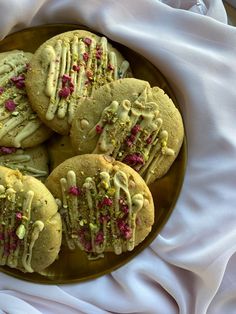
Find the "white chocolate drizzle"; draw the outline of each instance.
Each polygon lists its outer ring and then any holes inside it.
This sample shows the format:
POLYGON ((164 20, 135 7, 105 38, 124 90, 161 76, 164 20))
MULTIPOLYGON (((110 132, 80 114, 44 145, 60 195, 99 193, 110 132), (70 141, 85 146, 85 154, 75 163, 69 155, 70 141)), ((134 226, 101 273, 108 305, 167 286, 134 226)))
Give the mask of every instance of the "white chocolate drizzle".
POLYGON ((124 250, 132 251, 135 245, 135 234, 137 213, 142 209, 144 202, 144 196, 140 193, 132 195, 129 189, 129 181, 128 176, 122 171, 117 169, 111 174, 105 171, 100 172, 94 177, 87 177, 81 187, 80 193, 71 193, 72 191, 78 191, 75 172, 70 170, 67 174, 67 178, 61 178, 60 181, 62 198, 59 203, 63 221, 65 238, 70 249, 74 249, 75 245, 91 254, 89 258, 93 259, 102 256, 107 247, 113 247, 115 254, 121 254, 124 250), (121 208, 125 205, 125 211, 121 208), (86 233, 87 243, 85 240, 86 233))
POLYGON ((35 177, 38 178, 42 178, 47 176, 49 171, 38 169, 28 164, 32 161, 31 155, 27 153, 28 152, 21 149, 17 149, 17 151, 13 153, 10 154, 0 155, 0 165, 16 170, 16 169, 20 170, 24 174, 30 175, 35 177))
POLYGON ((33 135, 39 128, 42 124, 40 120, 34 114, 32 110, 27 97, 26 92, 24 87, 18 88, 15 85, 11 80, 12 78, 21 76, 24 77, 26 70, 26 65, 28 61, 27 57, 25 56, 23 52, 17 52, 13 53, 9 53, 9 55, 0 60, 0 87, 2 88, 2 92, 0 94, 0 122, 0 145, 5 136, 12 136, 11 144, 15 147, 21 147, 23 141, 27 138, 33 135), (15 105, 15 109, 8 110, 5 106, 7 101, 12 101, 15 105))
POLYGON ((1 204, 0 211, 0 265, 7 265, 13 268, 19 268, 27 272, 32 272, 34 271, 31 264, 32 260, 33 250, 36 241, 44 228, 44 223, 39 220, 32 222, 32 204, 34 196, 34 192, 31 190, 25 193, 23 191, 17 192, 12 188, 6 188, 2 185, 0 185, 0 200, 1 204))
POLYGON ((117 56, 113 50, 109 53, 107 39, 102 36, 98 42, 94 39, 84 38, 80 38, 75 34, 71 40, 65 39, 57 40, 54 46, 47 45, 42 52, 42 65, 47 71, 47 80, 45 88, 45 93, 49 98, 49 103, 46 115, 46 120, 53 120, 55 116, 60 119, 66 119, 70 125, 72 122, 78 99, 85 96, 90 96, 96 88, 110 81, 125 77, 129 68, 129 63, 125 60, 118 66, 117 56), (66 96, 60 96, 60 91, 65 87, 72 88, 66 96), (62 85, 63 76, 66 76, 70 81, 62 85), (86 39, 90 41, 89 44, 86 44, 86 39))
POLYGON ((175 154, 174 150, 168 147, 168 132, 163 127, 163 121, 159 113, 158 106, 155 102, 147 102, 142 103, 137 100, 132 103, 128 100, 123 100, 122 102, 112 101, 110 105, 104 109, 98 122, 88 133, 88 139, 98 137, 96 146, 92 153, 97 154, 107 154, 119 160, 128 164, 140 173, 148 185, 151 175, 158 166, 165 156, 174 156, 175 154), (140 164, 132 164, 129 160, 133 155, 140 159, 140 164), (97 129, 98 125, 101 131, 99 135, 97 129))

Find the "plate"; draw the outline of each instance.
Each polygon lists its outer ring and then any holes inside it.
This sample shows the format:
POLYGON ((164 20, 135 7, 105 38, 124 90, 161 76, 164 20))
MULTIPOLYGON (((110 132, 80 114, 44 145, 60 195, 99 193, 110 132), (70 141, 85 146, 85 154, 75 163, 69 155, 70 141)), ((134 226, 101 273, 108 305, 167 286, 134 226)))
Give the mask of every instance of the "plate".
MULTIPOLYGON (((4 266, 0 267, 0 271, 17 278, 37 283, 52 284, 57 284, 79 282, 95 278, 102 275, 109 273, 124 265, 136 256, 150 244, 154 240, 169 218, 173 210, 181 189, 184 177, 187 158, 187 146, 185 138, 181 149, 177 158, 171 168, 165 176, 153 183, 150 187, 153 196, 155 207, 155 221, 152 230, 145 240, 132 251, 116 255, 113 253, 106 253, 103 259, 92 261, 88 261, 85 253, 78 250, 70 251, 63 246, 60 252, 59 257, 51 266, 41 273, 23 273, 17 270, 4 266)), ((52 25, 46 25, 30 28, 14 33, 10 35, 0 42, 0 52, 7 51, 14 49, 20 49, 31 52, 35 51, 41 43, 53 36, 63 32, 75 29, 89 29, 83 26, 67 24, 54 24, 52 25)), ((128 48, 111 41, 114 46, 121 51, 121 52, 130 63, 134 77, 148 81, 153 86, 159 86, 171 97, 176 106, 181 109, 170 86, 164 76, 150 62, 140 55, 128 48)))

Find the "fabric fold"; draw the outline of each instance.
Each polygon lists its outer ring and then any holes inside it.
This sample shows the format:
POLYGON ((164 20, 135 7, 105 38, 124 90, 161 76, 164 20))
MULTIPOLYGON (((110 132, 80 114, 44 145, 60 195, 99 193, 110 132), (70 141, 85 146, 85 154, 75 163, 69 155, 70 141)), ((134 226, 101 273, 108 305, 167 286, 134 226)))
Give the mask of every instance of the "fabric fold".
POLYGON ((77 23, 91 28, 143 55, 159 69, 168 80, 177 97, 185 123, 188 149, 188 163, 183 187, 173 213, 159 235, 149 247, 127 264, 112 273, 93 280, 81 283, 55 286, 34 284, 22 281, 0 273, 0 312, 19 313, 95 313, 192 314, 234 314, 236 306, 235 287, 236 280, 234 268, 236 245, 235 179, 236 131, 235 123, 236 109, 235 105, 236 93, 234 86, 236 79, 236 28, 227 24, 227 17, 221 0, 195 1, 178 1, 136 0, 134 5, 134 0, 90 0, 86 1, 54 0, 28 1, 0 0, 0 34, 1 38, 14 31, 32 26, 50 23, 77 23))

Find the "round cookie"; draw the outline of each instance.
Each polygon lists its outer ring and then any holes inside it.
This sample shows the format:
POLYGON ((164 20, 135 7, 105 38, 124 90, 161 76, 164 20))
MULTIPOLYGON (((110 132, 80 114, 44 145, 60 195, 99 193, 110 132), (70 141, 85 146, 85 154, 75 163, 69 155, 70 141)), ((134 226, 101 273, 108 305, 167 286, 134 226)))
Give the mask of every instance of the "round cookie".
POLYGON ((89 153, 98 154, 107 154, 122 162, 126 163, 138 171, 148 185, 158 178, 162 176, 168 171, 178 154, 183 141, 184 131, 181 115, 170 98, 165 94, 163 90, 157 87, 151 88, 148 82, 131 78, 127 78, 104 85, 94 92, 93 97, 81 100, 73 121, 71 131, 71 142, 74 149, 78 154, 85 154, 89 153))
POLYGON ((43 182, 47 177, 49 173, 49 166, 48 168, 49 160, 48 153, 46 147, 42 144, 33 148, 23 149, 19 149, 11 147, 0 147, 0 165, 13 169, 17 169, 21 171, 21 173, 25 175, 29 175, 37 178, 43 182))
POLYGON ((57 35, 43 43, 37 50, 30 62, 29 70, 27 74, 26 83, 27 92, 32 103, 34 109, 42 120, 47 125, 59 134, 66 135, 69 133, 70 127, 78 101, 82 97, 91 95, 96 88, 106 83, 129 75, 129 64, 117 50, 108 42, 106 37, 100 37, 90 32, 83 30, 76 30, 57 35))
POLYGON ((76 155, 76 154, 73 149, 71 144, 70 137, 68 136, 62 136, 58 134, 54 134, 51 139, 47 142, 48 151, 50 163, 49 162, 50 171, 51 171, 55 168, 61 163, 67 159, 68 159, 76 155))
POLYGON ((0 146, 15 147, 22 147, 26 148, 35 146, 45 141, 52 133, 51 129, 47 128, 39 119, 32 109, 27 96, 25 88, 25 77, 27 70, 29 61, 32 55, 31 53, 26 53, 22 51, 15 50, 7 52, 0 53, 0 146))
POLYGON ((95 258, 100 256, 103 252, 110 251, 120 254, 123 252, 133 250, 135 246, 144 240, 151 230, 154 220, 154 206, 151 193, 144 181, 137 172, 128 166, 108 156, 92 154, 76 156, 67 160, 54 169, 47 179, 46 185, 53 195, 57 200, 63 223, 64 237, 70 250, 78 247, 88 253, 90 258, 95 258))
POLYGON ((58 255, 61 243, 61 228, 62 230, 61 220, 55 200, 43 183, 31 176, 23 176, 19 171, 0 166, 0 223, 0 265, 6 265, 12 268, 16 268, 24 272, 40 272, 54 262, 58 255))

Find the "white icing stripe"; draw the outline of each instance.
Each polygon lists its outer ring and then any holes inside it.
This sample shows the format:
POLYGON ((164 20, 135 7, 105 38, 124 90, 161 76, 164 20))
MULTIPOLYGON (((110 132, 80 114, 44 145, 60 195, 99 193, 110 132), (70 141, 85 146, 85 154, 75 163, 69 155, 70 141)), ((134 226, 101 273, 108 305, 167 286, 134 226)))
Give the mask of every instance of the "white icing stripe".
MULTIPOLYGON (((78 201, 76 196, 72 195, 72 197, 69 197, 68 201, 68 205, 70 209, 71 207, 71 220, 72 232, 76 232, 76 227, 75 225, 78 220, 78 201)), ((69 171, 67 175, 67 189, 68 191, 69 187, 76 187, 77 183, 76 180, 76 176, 74 172, 73 171, 69 171)))
POLYGON ((158 105, 154 102, 140 102, 138 97, 138 99, 132 103, 128 100, 123 100, 120 104, 116 101, 112 101, 112 103, 104 109, 98 122, 88 133, 88 137, 90 140, 95 137, 98 137, 97 143, 92 153, 98 154, 102 153, 110 155, 116 159, 126 163, 126 157, 137 153, 143 160, 137 167, 133 166, 139 173, 147 179, 151 177, 150 171, 154 171, 158 164, 163 158, 160 159, 158 152, 163 156, 173 156, 175 153, 173 149, 167 147, 168 139, 168 132, 162 129, 163 122, 159 115, 158 105), (98 134, 97 130, 98 125, 101 130, 98 134), (138 127, 138 131, 134 130, 138 127))
POLYGON ((19 164, 14 163, 12 164, 8 163, 4 163, 4 166, 10 168, 14 170, 20 170, 32 176, 37 178, 38 177, 44 177, 48 175, 48 172, 43 170, 37 169, 33 167, 19 164))
MULTIPOLYGON (((74 214, 76 218, 78 214, 79 213, 75 213, 78 209, 77 204, 77 200, 71 200, 76 198, 71 195, 68 199, 68 191, 69 187, 66 178, 61 178, 60 182, 62 197, 62 207, 60 211, 62 215, 62 218, 63 230, 68 246, 71 250, 75 249, 75 243, 79 248, 83 249, 78 240, 78 227, 77 229, 78 220, 73 220, 73 216, 74 214)), ((69 181, 74 185, 72 185, 73 187, 76 182, 76 178, 74 173, 70 172, 68 172, 69 181)))
POLYGON ((35 221, 32 227, 32 229, 31 233, 29 246, 28 251, 26 258, 25 260, 24 258, 24 266, 27 271, 32 272, 33 270, 31 266, 32 256, 33 252, 33 248, 37 239, 39 238, 40 232, 42 232, 44 228, 44 223, 41 221, 35 221))
POLYGON ((58 40, 54 47, 47 45, 42 53, 43 64, 45 65, 49 64, 48 70, 47 81, 45 91, 46 95, 50 97, 49 105, 47 110, 46 117, 47 120, 52 120, 56 116, 61 119, 67 118, 69 124, 72 122, 77 103, 77 99, 83 96, 91 95, 95 87, 94 81, 98 86, 102 85, 106 82, 125 76, 129 66, 127 61, 123 62, 120 70, 118 69, 117 60, 115 52, 108 52, 107 45, 107 39, 103 36, 98 43, 93 38, 88 45, 84 43, 82 39, 75 35, 70 42, 66 41, 58 40), (71 83, 75 87, 70 92, 66 91, 66 96, 59 96, 59 92, 63 87, 61 82, 63 75, 68 75, 71 79, 71 83), (45 60, 48 54, 48 61, 45 60), (80 69, 73 69, 74 66, 80 69), (111 69, 107 69, 110 65, 111 69), (91 72, 91 78, 89 75, 91 72))
POLYGON ((0 96, 0 102, 1 106, 0 113, 0 119, 1 123, 0 128, 0 140, 9 134, 10 138, 9 140, 13 146, 20 147, 23 140, 27 137, 32 135, 39 127, 41 122, 35 117, 34 121, 30 118, 33 114, 31 107, 30 107, 24 86, 24 78, 28 59, 23 52, 19 53, 11 53, 0 61, 0 86, 3 87, 3 92, 0 96), (17 77, 21 80, 20 85, 18 85, 19 81, 10 80, 17 77), (17 134, 14 139, 12 135, 14 133, 14 129, 17 129, 17 134))
POLYGON ((115 172, 114 177, 110 177, 109 173, 104 171, 100 173, 100 184, 91 177, 87 177, 83 185, 84 196, 79 195, 73 190, 74 194, 69 192, 71 188, 76 189, 76 176, 74 171, 69 171, 66 178, 61 179, 62 202, 63 206, 61 209, 62 215, 66 228, 64 232, 70 248, 73 248, 70 241, 74 241, 74 244, 78 246, 82 249, 87 250, 96 254, 102 254, 106 248, 108 236, 112 238, 109 241, 108 246, 112 245, 116 254, 121 254, 123 249, 132 250, 135 244, 135 239, 136 217, 138 212, 143 206, 144 199, 142 194, 136 194, 131 197, 129 190, 129 184, 127 175, 123 172, 119 170, 115 172), (127 225, 127 232, 131 232, 128 238, 120 233, 120 228, 118 224, 122 216, 122 211, 120 202, 124 197, 128 209, 128 218, 122 218, 127 225), (91 250, 88 249, 79 236, 74 236, 83 232, 83 225, 86 225, 90 236, 91 250), (72 225, 76 228, 72 231, 68 226, 68 220, 74 219, 72 225), (107 219, 101 219, 101 214, 105 217, 110 217, 109 227, 107 219), (106 197, 107 193, 112 193, 112 199, 106 197), (98 235, 103 237, 102 242, 97 239, 98 235), (104 198, 109 204, 103 205, 104 198), (76 217, 74 215, 76 209, 76 217), (101 194, 102 192, 106 194, 101 194))
MULTIPOLYGON (((61 83, 59 79, 60 65, 61 54, 62 48, 62 41, 58 40, 55 47, 55 51, 56 59, 50 62, 54 64, 52 64, 52 72, 49 72, 48 77, 47 83, 47 87, 45 87, 49 90, 51 90, 51 94, 49 106, 46 115, 46 119, 51 120, 54 118, 54 115, 57 110, 58 106, 58 101, 59 97, 56 93, 57 89, 61 86, 61 83), (52 83, 53 81, 52 86, 48 86, 51 81, 52 83)), ((51 63, 50 66, 51 68, 51 63)))
POLYGON ((22 52, 18 52, 20 53, 15 53, 13 54, 9 53, 9 55, 0 60, 0 86, 3 87, 7 84, 11 77, 15 76, 22 72, 25 68, 26 62, 27 64, 27 59, 22 52))
POLYGON ((28 137, 37 131, 42 124, 40 120, 36 119, 38 120, 31 121, 27 123, 24 127, 17 135, 14 140, 15 147, 20 147, 22 142, 28 137))
POLYGON ((48 56, 49 60, 49 68, 48 73, 47 82, 45 90, 46 95, 50 97, 54 96, 53 93, 54 89, 53 88, 55 85, 54 77, 55 73, 56 63, 56 54, 54 50, 51 46, 47 46, 44 51, 44 55, 42 56, 43 60, 46 59, 48 56), (44 57, 45 54, 45 58, 44 57))
POLYGON ((8 188, 7 191, 1 184, 0 189, 0 198, 1 202, 0 213, 0 265, 7 265, 14 268, 22 267, 23 266, 26 271, 33 272, 31 265, 32 255, 34 246, 39 234, 43 229, 44 225, 42 221, 36 221, 33 225, 31 230, 30 224, 31 220, 32 203, 34 196, 34 191, 29 191, 24 195, 23 204, 22 206, 22 192, 18 193, 12 188, 8 188), (16 212, 17 208, 20 212, 16 212), (18 242, 21 241, 21 244, 18 242))
POLYGON ((27 120, 27 116, 25 115, 20 115, 15 117, 14 117, 7 121, 0 129, 0 139, 1 139, 10 131, 14 129, 18 126, 24 121, 27 120))
POLYGON ((32 158, 28 155, 24 155, 12 154, 7 154, 9 155, 4 155, 0 156, 0 163, 2 163, 2 164, 6 162, 16 163, 21 162, 26 162, 30 160, 32 158))
POLYGON ((27 217, 26 218, 25 227, 25 234, 23 239, 24 243, 24 247, 22 257, 22 263, 25 270, 29 272, 34 272, 30 264, 29 266, 28 260, 29 256, 27 255, 31 253, 29 252, 28 239, 28 233, 29 233, 28 229, 29 223, 31 219, 31 208, 34 195, 34 192, 32 191, 28 191, 26 194, 26 196, 23 202, 23 216, 27 217))
MULTIPOLYGON (((9 210, 13 213, 15 209, 16 193, 13 189, 9 189, 5 192, 8 194, 8 198, 7 199, 10 204, 9 206, 9 210)), ((16 258, 14 250, 10 250, 10 254, 8 255, 6 264, 11 267, 16 267, 17 265, 17 258, 16 258)), ((11 219, 10 226, 10 230, 14 230, 15 223, 16 219, 16 216, 15 215, 11 215, 10 221, 11 219)), ((9 241, 10 239, 9 247, 11 248, 14 244, 14 240, 12 235, 11 233, 10 238, 8 234, 9 241)))
POLYGON ((36 168, 27 165, 31 160, 31 156, 23 153, 23 150, 18 150, 14 153, 0 156, 0 165, 13 169, 18 169, 23 171, 23 172, 35 177, 44 177, 48 175, 48 172, 45 170, 36 169, 36 168))
POLYGON ((1 75, 0 82, 0 86, 2 87, 6 86, 6 85, 12 77, 13 77, 17 75, 23 71, 25 67, 25 63, 24 65, 19 65, 13 70, 2 75, 0 74, 1 75))

